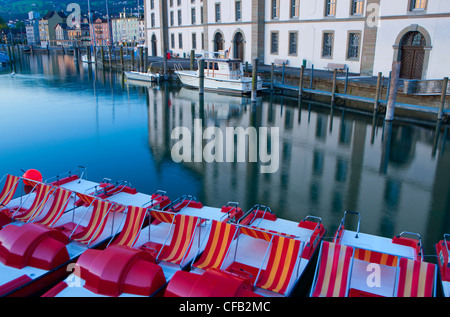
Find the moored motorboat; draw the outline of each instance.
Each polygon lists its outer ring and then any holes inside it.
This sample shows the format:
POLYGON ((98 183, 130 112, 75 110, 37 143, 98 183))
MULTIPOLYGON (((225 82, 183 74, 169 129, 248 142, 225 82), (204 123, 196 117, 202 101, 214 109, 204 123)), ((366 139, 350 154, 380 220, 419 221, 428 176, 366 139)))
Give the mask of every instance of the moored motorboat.
MULTIPOLYGON (((129 212, 130 205, 123 205, 132 202, 138 206, 146 203, 152 206, 164 205, 169 202, 166 196, 156 193, 152 195, 140 195, 130 186, 121 182, 117 185, 110 183, 97 183, 89 181, 83 181, 76 176, 68 176, 53 182, 51 187, 52 197, 47 200, 40 216, 23 222, 14 221, 4 227, 0 232, 0 296, 28 296, 44 290, 68 275, 71 271, 71 265, 85 250, 102 246, 113 236, 120 234, 125 225, 123 220, 129 217, 129 212)), ((36 182, 41 187, 48 184, 36 182)))
POLYGON ((443 294, 446 297, 450 297, 450 271, 449 256, 450 238, 450 234, 444 234, 443 239, 436 243, 435 248, 440 275, 441 282, 442 286, 443 294))
POLYGON ((359 213, 346 211, 332 242, 326 241, 322 242, 314 279, 310 294, 313 297, 430 297, 436 295, 436 264, 423 262, 423 252, 421 236, 415 233, 403 232, 392 239, 359 232, 361 218, 359 213), (347 214, 358 215, 358 226, 355 232, 344 227, 347 214))
POLYGON ((269 297, 290 296, 293 292, 319 246, 325 232, 320 218, 309 216, 299 222, 291 221, 277 218, 267 206, 256 205, 236 224, 227 224, 229 228, 218 227, 211 233, 204 252, 192 266, 190 272, 178 271, 169 283, 165 292, 165 296, 190 297, 239 297, 260 296, 269 297))
POLYGON ((129 79, 131 80, 135 80, 149 82, 156 82, 159 78, 159 74, 155 74, 150 72, 144 73, 146 72, 130 71, 124 71, 125 76, 129 79))
MULTIPOLYGON (((213 53, 211 57, 203 58, 205 64, 204 73, 204 89, 209 90, 225 92, 229 93, 248 94, 252 92, 252 77, 245 76, 241 60, 227 58, 216 53, 213 53)), ((199 70, 184 70, 178 66, 175 72, 183 85, 195 88, 200 88, 200 75, 199 70)), ((257 80, 257 90, 263 90, 263 85, 262 80, 258 75, 257 80)))

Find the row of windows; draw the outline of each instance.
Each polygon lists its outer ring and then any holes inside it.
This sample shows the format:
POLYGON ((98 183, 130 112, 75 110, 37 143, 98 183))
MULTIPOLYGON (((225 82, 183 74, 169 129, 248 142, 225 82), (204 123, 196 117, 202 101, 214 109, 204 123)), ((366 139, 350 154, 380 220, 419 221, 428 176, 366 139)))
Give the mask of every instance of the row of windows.
MULTIPOLYGON (((356 16, 362 16, 364 13, 364 4, 365 0, 351 0, 351 15, 356 16)), ((337 0, 325 0, 325 10, 324 15, 330 17, 334 17, 336 13, 337 0)), ((300 8, 300 0, 290 0, 289 13, 290 18, 299 18, 300 8)), ((409 10, 412 11, 426 10, 427 0, 410 0, 409 10)), ((280 15, 280 0, 272 0, 272 8, 271 19, 278 19, 280 15)), ((242 4, 241 0, 235 0, 235 21, 241 21, 242 17, 242 4)), ((215 3, 215 22, 221 22, 221 3, 215 3)), ((196 24, 196 8, 191 8, 191 24, 196 24)), ((177 19, 178 25, 182 25, 182 13, 181 9, 177 11, 177 19)), ((170 26, 174 26, 174 11, 170 11, 170 26)), ((151 13, 151 26, 155 27, 155 17, 154 13, 151 13)), ((203 24, 203 7, 200 7, 200 23, 203 24)), ((154 8, 153 0, 151 2, 151 9, 154 8)), ((173 0, 170 0, 170 5, 172 8, 173 0)), ((179 6, 181 4, 181 0, 177 0, 179 6)), ((195 0, 191 0, 192 4, 195 0)))
MULTIPOLYGON (((197 49, 197 33, 192 33, 191 36, 192 49, 197 49)), ((183 37, 182 33, 178 33, 178 48, 181 49, 183 48, 183 37)), ((174 49, 176 48, 175 41, 175 34, 171 32, 170 36, 171 48, 174 49)), ((204 48, 204 33, 201 33, 201 41, 200 41, 202 51, 204 48)))
MULTIPOLYGON (((365 0, 350 0, 351 9, 350 14, 354 16, 360 16, 364 14, 364 6, 365 0)), ((336 15, 336 8, 338 0, 325 0, 325 5, 324 16, 333 17, 336 15)), ((408 6, 410 11, 417 11, 426 10, 427 0, 410 0, 408 6)), ((289 18, 298 18, 300 10, 300 0, 290 0, 289 11, 289 18)), ((271 19, 278 19, 280 16, 280 0, 271 0, 271 19)))
MULTIPOLYGON (((346 57, 349 60, 359 60, 360 49, 361 41, 361 32, 348 32, 347 50, 346 57)), ((326 59, 330 59, 333 57, 334 41, 334 32, 323 32, 321 57, 326 59)), ((297 55, 298 51, 298 31, 288 32, 288 54, 292 56, 293 55, 297 55)), ((275 31, 271 32, 270 53, 274 55, 279 53, 279 31, 275 31)))

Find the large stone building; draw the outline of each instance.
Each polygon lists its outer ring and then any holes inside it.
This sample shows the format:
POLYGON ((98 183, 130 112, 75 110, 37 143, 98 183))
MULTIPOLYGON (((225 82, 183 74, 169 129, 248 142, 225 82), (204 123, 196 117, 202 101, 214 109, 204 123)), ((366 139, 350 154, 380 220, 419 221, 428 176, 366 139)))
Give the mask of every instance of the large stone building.
POLYGON ((257 56, 260 63, 268 64, 285 62, 288 66, 299 67, 303 64, 309 68, 324 69, 331 63, 345 64, 350 72, 370 76, 375 75, 379 72, 388 77, 393 61, 402 61, 401 78, 440 79, 450 74, 450 39, 446 33, 450 28, 450 1, 446 0, 231 0, 145 0, 145 15, 147 27, 147 41, 150 55, 162 57, 164 50, 170 50, 175 54, 186 57, 193 48, 196 52, 207 51, 228 50, 231 57, 236 57, 249 62, 257 56))

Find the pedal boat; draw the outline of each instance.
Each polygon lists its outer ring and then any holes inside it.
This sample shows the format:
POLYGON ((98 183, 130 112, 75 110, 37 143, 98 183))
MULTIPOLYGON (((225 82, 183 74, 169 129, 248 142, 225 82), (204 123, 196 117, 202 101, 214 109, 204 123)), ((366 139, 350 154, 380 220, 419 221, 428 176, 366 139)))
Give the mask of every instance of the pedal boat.
POLYGON ((146 209, 150 216, 150 224, 144 227, 138 226, 139 235, 132 243, 124 244, 117 239, 113 240, 105 250, 87 250, 77 261, 75 271, 64 280, 42 296, 46 297, 84 297, 107 296, 113 297, 144 296, 162 296, 167 283, 176 272, 188 269, 195 256, 203 251, 202 241, 208 237, 212 224, 226 224, 234 221, 244 214, 236 203, 229 203, 221 208, 205 206, 193 196, 186 195, 179 198, 163 209, 151 208, 146 209))
POLYGON ((418 233, 403 232, 391 239, 374 235, 359 232, 361 216, 358 212, 346 211, 343 217, 332 242, 322 241, 313 284, 310 293, 310 297, 428 297, 435 296, 436 284, 436 264, 423 262, 423 250, 421 237, 418 233), (345 228, 345 221, 348 214, 358 217, 358 224, 356 232, 345 228))
POLYGON ((444 234, 443 240, 441 240, 435 245, 435 249, 437 257, 437 261, 439 268, 440 277, 442 286, 443 295, 446 297, 450 297, 450 273, 449 254, 450 240, 449 242, 450 234, 444 234))
POLYGON ((182 271, 177 272, 168 284, 165 294, 166 297, 272 297, 290 296, 298 283, 319 246, 325 232, 321 219, 317 217, 307 216, 304 220, 297 222, 277 218, 267 206, 255 205, 241 218, 237 224, 228 224, 228 232, 219 227, 214 229, 210 234, 204 251, 192 265, 190 272, 182 271))
MULTIPOLYGON (((121 200, 114 196, 120 194, 127 197, 127 203, 134 198, 133 202, 138 205, 145 203, 155 206, 169 204, 168 198, 156 192, 153 196, 145 195, 139 196, 136 190, 126 185, 102 184, 79 179, 73 175, 57 181, 52 185, 36 182, 34 188, 47 188, 50 197, 44 202, 38 203, 43 205, 38 216, 31 217, 25 222, 13 217, 10 224, 5 225, 0 232, 0 296, 29 296, 43 292, 49 287, 55 284, 69 274, 74 269, 71 265, 82 253, 90 248, 102 247, 112 236, 120 233, 123 227, 124 219, 128 217, 128 207, 119 203, 121 200), (64 187, 86 191, 90 194, 69 190, 64 187), (110 201, 115 197, 117 202, 110 201)), ((36 205, 35 201, 38 193, 30 206, 36 205)))

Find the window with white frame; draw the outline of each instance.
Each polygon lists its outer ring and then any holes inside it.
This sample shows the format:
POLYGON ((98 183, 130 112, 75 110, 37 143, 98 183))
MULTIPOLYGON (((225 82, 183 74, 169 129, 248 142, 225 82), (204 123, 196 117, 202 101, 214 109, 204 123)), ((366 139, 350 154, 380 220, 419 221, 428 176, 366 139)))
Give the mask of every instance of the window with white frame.
POLYGON ((352 15, 363 15, 364 9, 364 0, 352 0, 352 12, 351 10, 352 15))
POLYGON ((289 32, 289 51, 288 49, 289 55, 297 55, 298 39, 298 33, 296 32, 289 32))
POLYGON ((335 16, 336 12, 336 0, 325 0, 325 16, 335 16))
POLYGON ((170 11, 170 26, 173 26, 174 24, 174 12, 172 11, 170 11))
POLYGON ((220 3, 216 3, 215 6, 215 22, 220 22, 221 18, 220 5, 220 3))
POLYGON ((154 27, 155 25, 155 14, 153 13, 151 13, 151 27, 154 27))
POLYGON ((178 36, 179 40, 178 38, 179 44, 179 49, 182 49, 183 48, 182 39, 183 41, 182 37, 182 33, 179 33, 178 36))
POLYGON ((197 48, 196 33, 192 33, 192 48, 195 49, 197 48))
POLYGON ((191 24, 195 24, 196 22, 196 12, 195 7, 192 7, 191 10, 191 24))
POLYGON ((179 26, 182 25, 182 14, 181 10, 178 10, 177 14, 178 12, 178 24, 179 26))
POLYGON ((171 33, 171 48, 174 49, 175 47, 175 37, 173 33, 171 33))
POLYGON ((204 22, 204 13, 203 6, 201 6, 200 9, 200 21, 202 25, 204 22))
POLYGON ((425 10, 426 8, 427 0, 411 0, 411 8, 409 8, 413 11, 418 11, 425 10))
POLYGON ((333 53, 333 49, 334 33, 330 32, 324 32, 323 35, 322 55, 323 58, 331 58, 333 53))
POLYGON ((271 0, 272 8, 271 6, 272 11, 271 13, 272 19, 278 19, 279 17, 279 8, 280 4, 279 0, 271 0))
POLYGON ((299 16, 299 4, 300 0, 290 0, 290 18, 298 18, 299 16))
POLYGON ((348 36, 348 38, 347 59, 352 60, 359 60, 360 42, 361 34, 356 32, 350 32, 348 36))
POLYGON ((278 40, 279 42, 278 35, 279 35, 278 32, 271 32, 271 54, 278 54, 278 40))
POLYGON ((242 14, 241 9, 241 0, 236 0, 235 5, 235 20, 237 21, 241 21, 242 16, 240 15, 242 14))

